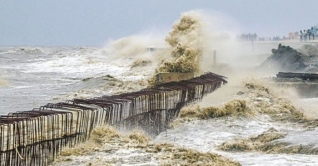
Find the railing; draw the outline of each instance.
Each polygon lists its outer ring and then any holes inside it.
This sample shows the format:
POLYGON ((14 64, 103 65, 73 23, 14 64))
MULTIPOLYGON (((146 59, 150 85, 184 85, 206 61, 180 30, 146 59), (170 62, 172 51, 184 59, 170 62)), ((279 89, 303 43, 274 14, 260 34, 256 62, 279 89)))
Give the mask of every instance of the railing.
POLYGON ((59 103, 51 103, 32 110, 12 113, 0 116, 0 166, 41 165, 46 165, 56 157, 64 147, 72 147, 79 143, 89 139, 91 133, 94 127, 106 125, 113 125, 125 130, 130 130, 133 128, 139 128, 144 130, 151 135, 156 135, 167 129, 168 124, 177 116, 181 108, 190 103, 201 100, 206 95, 214 91, 223 84, 227 83, 223 76, 218 75, 211 73, 207 73, 203 75, 186 81, 165 83, 135 92, 111 96, 106 96, 88 99, 75 99, 70 101, 59 103))

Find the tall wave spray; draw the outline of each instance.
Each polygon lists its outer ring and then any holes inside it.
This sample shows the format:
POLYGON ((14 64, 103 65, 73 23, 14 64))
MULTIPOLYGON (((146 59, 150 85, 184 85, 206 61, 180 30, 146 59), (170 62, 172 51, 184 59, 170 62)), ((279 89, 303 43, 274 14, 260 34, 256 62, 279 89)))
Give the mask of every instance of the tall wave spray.
MULTIPOLYGON (((155 71, 155 75, 160 72, 179 72, 183 73, 190 72, 200 73, 200 60, 202 56, 204 44, 204 36, 203 30, 205 25, 199 12, 190 12, 182 14, 181 19, 174 23, 172 30, 168 35, 165 40, 172 48, 171 55, 172 59, 168 60, 164 60, 155 71)), ((155 77, 148 80, 150 85, 156 84, 155 77)))
POLYGON ((204 24, 199 15, 199 13, 190 12, 182 15, 181 19, 173 25, 173 29, 166 38, 166 42, 168 42, 173 49, 171 54, 175 59, 170 62, 165 62, 159 67, 159 71, 166 72, 199 72, 199 62, 201 55, 202 57, 202 52, 204 44, 203 35, 203 30, 204 24))
MULTIPOLYGON (((156 68, 155 74, 162 72, 182 72, 180 73, 193 72, 196 74, 200 74, 205 71, 213 71, 212 67, 213 51, 216 49, 223 53, 223 56, 222 60, 232 59, 225 56, 231 56, 237 49, 237 44, 232 37, 236 33, 233 27, 236 27, 230 19, 219 13, 208 13, 200 11, 191 11, 182 14, 181 18, 173 24, 172 29, 166 37, 165 40, 171 48, 170 57, 172 58, 163 60, 157 69, 156 68), (223 45, 227 45, 226 49, 223 45)), ((152 85, 157 83, 154 76, 148 80, 149 84, 152 85)))
POLYGON ((161 34, 155 37, 147 35, 136 35, 114 41, 111 41, 106 49, 107 54, 111 56, 113 64, 118 59, 118 63, 122 64, 122 60, 126 58, 134 59, 136 65, 145 61, 156 67, 148 80, 148 84, 152 85, 156 84, 156 75, 161 72, 178 72, 182 73, 193 72, 197 75, 201 74, 206 71, 210 71, 218 73, 217 69, 212 67, 214 49, 223 54, 218 54, 218 60, 226 63, 230 62, 237 51, 237 42, 231 38, 237 34, 235 31, 236 26, 231 19, 225 16, 220 13, 199 11, 189 11, 181 15, 180 19, 174 23, 171 30, 165 38, 161 34), (148 48, 152 48, 153 45, 155 51, 149 52, 148 48))

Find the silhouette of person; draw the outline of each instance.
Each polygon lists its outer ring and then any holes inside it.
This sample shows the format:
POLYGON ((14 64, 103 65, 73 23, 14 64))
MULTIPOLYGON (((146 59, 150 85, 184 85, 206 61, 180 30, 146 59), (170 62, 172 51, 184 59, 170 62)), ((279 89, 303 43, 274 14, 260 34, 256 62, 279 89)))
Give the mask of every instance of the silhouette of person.
POLYGON ((304 41, 307 41, 307 35, 306 30, 303 30, 304 37, 304 41))
POLYGON ((308 39, 310 42, 311 30, 310 29, 307 30, 308 39))

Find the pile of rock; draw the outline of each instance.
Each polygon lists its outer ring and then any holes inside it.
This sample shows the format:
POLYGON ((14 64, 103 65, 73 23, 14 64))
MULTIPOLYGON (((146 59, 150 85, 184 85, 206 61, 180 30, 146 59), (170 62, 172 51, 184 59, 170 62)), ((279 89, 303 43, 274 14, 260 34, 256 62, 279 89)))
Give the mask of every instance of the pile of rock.
POLYGON ((307 65, 305 65, 304 60, 305 55, 292 48, 289 46, 284 46, 280 44, 279 44, 277 49, 272 49, 272 55, 265 60, 260 66, 260 68, 264 69, 288 72, 304 71, 306 69, 307 65))

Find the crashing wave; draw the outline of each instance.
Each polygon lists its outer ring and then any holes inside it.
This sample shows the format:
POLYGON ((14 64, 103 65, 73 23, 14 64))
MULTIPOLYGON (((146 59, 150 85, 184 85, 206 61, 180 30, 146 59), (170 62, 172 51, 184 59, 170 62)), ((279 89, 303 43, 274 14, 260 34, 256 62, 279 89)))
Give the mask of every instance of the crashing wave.
MULTIPOLYGON (((205 37, 203 32, 205 25, 200 13, 196 12, 189 12, 182 15, 180 20, 174 23, 172 30, 165 39, 172 49, 171 54, 172 60, 163 60, 156 71, 155 75, 160 72, 181 72, 179 73, 193 72, 197 73, 200 72, 200 62, 202 55, 204 47, 204 42, 203 38, 205 37)), ((148 80, 149 84, 152 85, 157 84, 155 76, 148 80)))
POLYGON ((218 165, 239 166, 239 163, 217 154, 208 152, 204 153, 194 150, 177 146, 175 145, 165 143, 161 144, 153 144, 150 140, 142 131, 136 130, 129 132, 121 133, 109 126, 104 126, 93 129, 90 140, 73 148, 64 149, 54 162, 52 164, 64 165, 62 164, 71 165, 71 163, 77 162, 80 158, 81 163, 85 163, 85 165, 111 165, 119 163, 124 164, 143 164, 150 163, 154 164, 154 160, 159 165, 218 165), (85 156, 96 156, 97 160, 93 159, 85 160, 85 156), (124 149, 126 155, 118 155, 114 156, 113 154, 122 153, 124 149), (130 157, 131 159, 127 160, 123 160, 124 156, 125 158, 130 157), (135 161, 130 161, 135 158, 138 159, 135 161), (133 153, 129 155, 127 152, 133 153), (101 153, 103 157, 101 160, 101 153), (146 158, 143 156, 150 156, 146 158))

